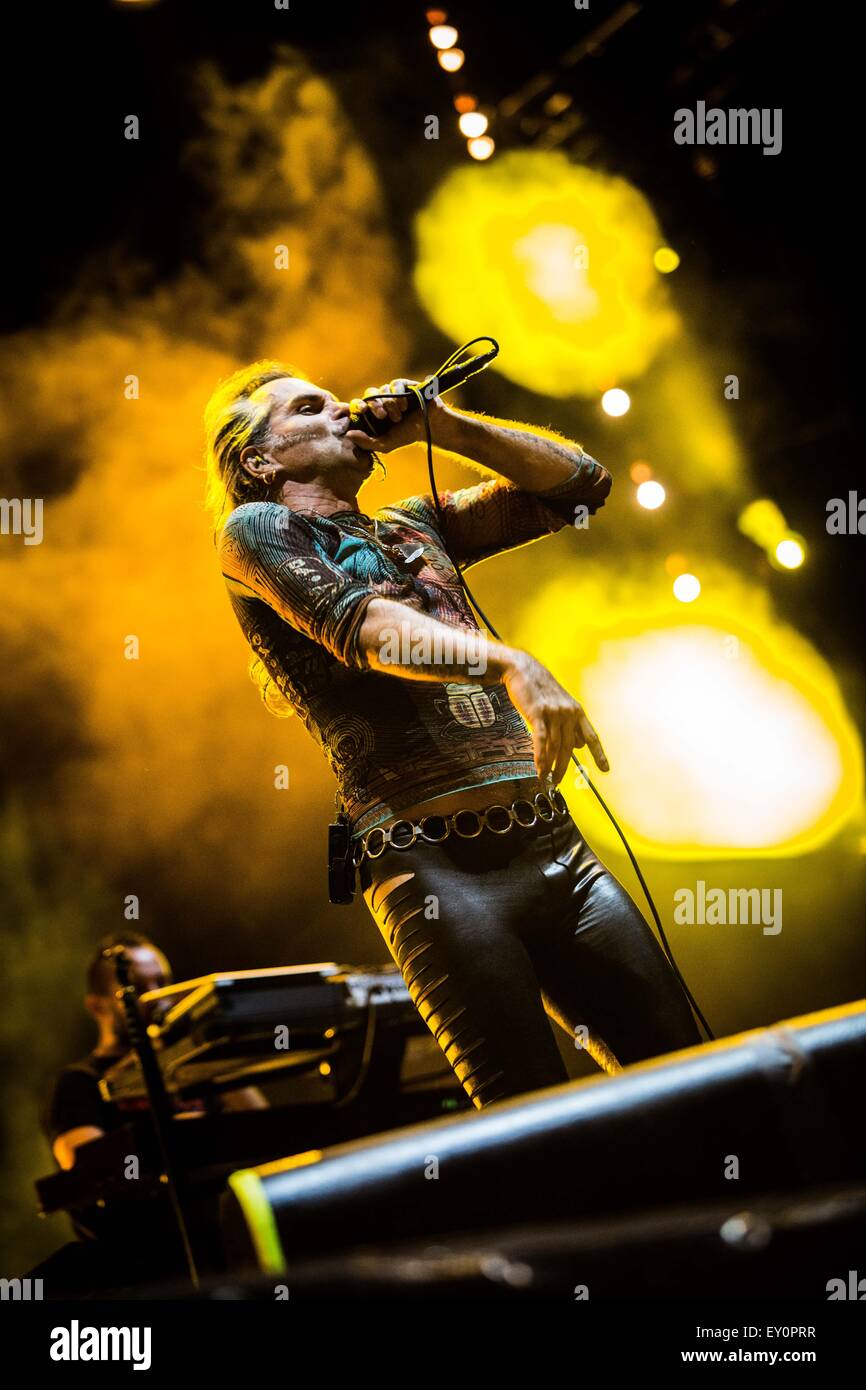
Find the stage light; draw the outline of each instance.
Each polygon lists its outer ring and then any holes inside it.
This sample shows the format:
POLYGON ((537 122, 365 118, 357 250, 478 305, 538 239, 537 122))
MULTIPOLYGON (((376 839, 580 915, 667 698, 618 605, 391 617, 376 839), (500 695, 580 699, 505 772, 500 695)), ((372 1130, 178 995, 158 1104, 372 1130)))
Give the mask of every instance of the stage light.
MULTIPOLYGON (((612 768, 600 786, 639 857, 696 860, 797 855, 818 847, 849 822, 859 834, 863 807, 863 756, 859 732, 846 709, 835 673, 810 642, 777 617, 766 587, 712 557, 691 554, 689 570, 699 572, 704 586, 699 602, 685 605, 673 598, 670 573, 641 556, 623 554, 616 566, 600 560, 553 575, 522 596, 521 607, 511 620, 509 642, 530 649, 584 705, 603 742, 612 768)), ((622 855, 622 846, 590 793, 582 802, 579 823, 588 841, 622 855)), ((599 785, 590 759, 579 757, 599 785)))
POLYGON ((652 471, 649 465, 644 461, 638 460, 630 467, 630 476, 635 485, 649 480, 652 475, 652 471))
POLYGON ((454 106, 457 111, 461 113, 475 110, 478 104, 476 97, 468 93, 461 93, 454 97, 454 106))
POLYGON ((456 44, 458 37, 458 30, 451 25, 441 24, 432 27, 429 32, 430 41, 437 49, 444 50, 451 48, 456 44))
POLYGON ((757 499, 745 507, 738 519, 738 527, 742 533, 761 547, 768 550, 775 547, 787 534, 787 524, 781 511, 771 499, 757 499))
POLYGON ((447 14, 444 10, 438 9, 431 9, 425 12, 425 18, 430 26, 446 24, 447 19, 447 14))
POLYGON ((798 568, 803 564, 805 557, 805 550, 801 541, 793 536, 789 536, 778 543, 775 549, 775 557, 783 568, 791 570, 798 568))
POLYGON ((772 566, 777 569, 791 570, 801 567, 806 557, 806 546, 803 538, 790 530, 783 514, 777 505, 769 499, 756 499, 743 510, 738 519, 738 529, 764 550, 772 566))
POLYGON ((677 576, 673 585, 673 594, 680 603, 692 603, 698 598, 701 592, 701 583, 695 575, 688 573, 684 573, 677 576))
POLYGON ((458 123, 461 133, 468 138, 474 138, 482 136, 486 132, 488 125, 488 117, 479 111, 471 111, 460 116, 458 123))
POLYGON ((493 153, 495 148, 495 142, 488 136, 483 136, 469 141, 467 147, 469 153, 473 159, 481 161, 489 159, 493 153))
POLYGON ((666 498, 666 493, 664 487, 656 481, 644 481, 638 486, 636 495, 639 505, 648 510, 655 510, 662 506, 666 498))
MULTIPOLYGON (((415 288, 424 307, 438 328, 456 344, 476 336, 479 322, 502 344, 494 369, 523 387, 551 396, 597 400, 610 384, 638 378, 683 327, 669 300, 668 284, 653 268, 653 254, 664 239, 644 196, 624 180, 576 163, 560 151, 497 149, 496 159, 482 165, 470 160, 446 176, 415 220, 416 261, 415 288)), ((704 430, 713 450, 723 448, 724 435, 714 417, 704 430)))
POLYGON ((662 247, 657 249, 654 255, 654 263, 656 270, 663 274, 668 274, 677 269, 680 264, 680 257, 672 248, 666 247, 662 247))
POLYGON ((705 626, 688 622, 686 626, 645 632, 605 644, 598 665, 581 675, 581 697, 600 729, 616 780, 611 793, 628 830, 637 828, 639 839, 650 840, 660 857, 687 858, 799 852, 827 838, 852 809, 858 780, 856 741, 822 714, 820 697, 791 670, 781 679, 761 644, 740 631, 736 660, 730 660, 728 624, 705 626))
POLYGON ((605 391, 601 400, 602 409, 611 417, 621 417, 629 410, 631 403, 628 393, 619 388, 612 388, 605 391))
POLYGON ((456 72, 463 66, 465 59, 465 55, 463 51, 457 47, 438 52, 438 61, 443 70, 450 72, 456 72))
POLYGON ((558 116, 572 104, 572 99, 571 95, 561 92, 556 92, 551 95, 544 104, 544 110, 546 115, 553 117, 558 116))
POLYGON ((664 567, 668 574, 675 578, 682 574, 686 571, 688 563, 686 556, 680 553, 672 553, 665 558, 664 567))

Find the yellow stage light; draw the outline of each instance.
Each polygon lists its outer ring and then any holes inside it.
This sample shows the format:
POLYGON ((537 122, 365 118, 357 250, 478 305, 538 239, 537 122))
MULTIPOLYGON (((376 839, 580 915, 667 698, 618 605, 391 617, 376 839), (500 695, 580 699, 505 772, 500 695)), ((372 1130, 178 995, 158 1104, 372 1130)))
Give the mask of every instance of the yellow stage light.
POLYGON ((474 138, 482 136, 486 132, 488 125, 488 117, 479 111, 472 111, 461 115, 458 122, 459 129, 466 138, 474 138))
POLYGON ((461 93, 454 97, 454 106, 457 111, 461 113, 471 111, 477 109, 477 99, 472 95, 468 93, 461 93))
POLYGON ((617 784, 615 806, 661 847, 680 854, 687 847, 744 852, 799 846, 820 828, 831 829, 841 808, 845 750, 801 688, 780 678, 762 662, 760 648, 740 642, 736 660, 728 659, 725 631, 703 626, 640 633, 612 647, 596 669, 584 677, 581 695, 601 731, 615 770, 619 758, 623 775, 617 784))
POLYGON ((657 249, 654 255, 654 263, 656 270, 663 274, 667 274, 672 272, 677 269, 680 264, 680 257, 672 248, 666 247, 662 247, 657 249))
POLYGON ((644 481, 638 486, 636 495, 638 503, 647 510, 655 510, 663 505, 666 495, 664 487, 656 481, 644 481))
POLYGON ((803 543, 797 538, 789 536, 778 543, 775 549, 775 557, 783 568, 791 570, 798 568, 803 564, 805 557, 805 549, 803 543))
POLYGON ((806 555, 806 546, 803 538, 790 530, 781 509, 770 499, 757 499, 745 508, 738 519, 739 530, 764 549, 772 566, 777 569, 793 570, 800 567, 804 562, 806 555))
POLYGON ((446 24, 432 26, 429 32, 430 41, 437 49, 444 50, 451 48, 456 44, 458 37, 458 29, 446 24))
POLYGON ((768 550, 774 548, 787 534, 787 524, 779 507, 771 499, 756 499, 743 510, 738 519, 738 527, 743 534, 763 548, 768 550))
POLYGON ((556 92, 549 97, 544 104, 544 110, 546 115, 553 117, 558 116, 572 104, 572 99, 571 95, 561 92, 556 92))
POLYGON ((479 323, 502 344, 495 369, 529 389, 560 397, 596 398, 613 382, 623 382, 644 372, 664 344, 680 331, 680 321, 670 305, 666 283, 653 267, 653 255, 663 238, 645 197, 625 181, 576 164, 558 151, 507 150, 482 167, 473 162, 451 172, 416 219, 416 289, 425 308, 439 328, 456 344, 477 335, 479 323))
POLYGON ((455 72, 461 69, 465 60, 465 55, 463 51, 457 47, 438 52, 438 61, 443 70, 450 72, 455 72))
POLYGON ((674 580, 673 593, 677 600, 682 603, 692 603, 698 598, 701 592, 701 583, 695 575, 688 573, 682 573, 674 580))
POLYGON ((488 160, 493 153, 495 148, 495 144, 492 138, 488 136, 481 136, 481 137, 469 140, 467 147, 468 151, 472 158, 479 161, 488 160))
POLYGON ((629 410, 631 403, 628 393, 619 388, 611 388, 604 392, 601 401, 602 409, 609 415, 613 417, 623 416, 629 410))
POLYGON ((650 479, 652 475, 652 471, 648 463, 639 459, 630 467, 630 477, 635 484, 639 484, 650 479))
MULTIPOLYGON (((528 647, 584 705, 604 744, 613 770, 600 782, 587 755, 578 754, 614 811, 638 856, 699 860, 798 855, 822 845, 863 810, 863 755, 857 731, 845 708, 834 673, 808 642, 774 616, 766 591, 716 562, 704 561, 713 581, 698 606, 676 603, 665 571, 648 572, 645 565, 612 571, 602 564, 556 578, 531 595, 508 640, 528 647)), ((622 852, 615 835, 589 793, 573 815, 590 842, 622 852)))

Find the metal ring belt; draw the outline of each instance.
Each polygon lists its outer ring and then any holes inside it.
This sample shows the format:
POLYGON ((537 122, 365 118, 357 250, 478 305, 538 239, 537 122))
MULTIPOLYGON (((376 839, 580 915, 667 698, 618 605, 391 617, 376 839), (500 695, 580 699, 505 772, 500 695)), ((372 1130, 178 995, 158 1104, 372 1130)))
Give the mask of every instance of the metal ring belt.
POLYGON ((531 829, 539 820, 547 824, 570 813, 561 792, 555 789, 549 794, 538 792, 532 800, 520 798, 508 806, 496 802, 481 811, 470 808, 461 809, 447 815, 430 814, 417 822, 399 818, 388 828, 374 827, 357 839, 353 847, 353 863, 357 867, 365 857, 372 859, 379 858, 386 848, 408 849, 419 840, 432 844, 441 843, 453 833, 463 839, 475 839, 485 827, 499 836, 508 833, 514 824, 531 829))

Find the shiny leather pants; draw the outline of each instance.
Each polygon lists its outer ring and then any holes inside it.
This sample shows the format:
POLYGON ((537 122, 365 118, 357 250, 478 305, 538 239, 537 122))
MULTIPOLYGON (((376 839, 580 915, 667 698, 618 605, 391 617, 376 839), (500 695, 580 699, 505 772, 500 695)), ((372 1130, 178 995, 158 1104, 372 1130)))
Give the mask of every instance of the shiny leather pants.
POLYGON ((511 1096, 569 1080, 547 1016, 551 1017, 606 1071, 700 1043, 702 1039, 681 986, 652 931, 625 890, 589 849, 570 815, 551 824, 517 825, 500 837, 486 828, 473 840, 452 835, 440 844, 417 842, 407 850, 389 848, 375 860, 363 859, 358 874, 363 895, 417 1008, 477 1109, 511 1096))

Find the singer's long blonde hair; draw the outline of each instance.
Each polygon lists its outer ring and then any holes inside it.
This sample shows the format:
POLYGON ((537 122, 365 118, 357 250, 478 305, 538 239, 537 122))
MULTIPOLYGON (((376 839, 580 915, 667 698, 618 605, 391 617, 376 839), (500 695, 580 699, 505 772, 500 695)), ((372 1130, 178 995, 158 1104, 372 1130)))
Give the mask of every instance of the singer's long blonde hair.
MULTIPOLYGON (((240 463, 240 453, 248 444, 267 448, 270 441, 270 405, 266 399, 254 402, 250 399, 263 384, 286 377, 302 377, 303 373, 291 364, 270 360, 259 360, 233 373, 216 387, 205 408, 204 423, 206 440, 205 457, 206 488, 204 505, 211 518, 215 543, 225 517, 244 502, 270 499, 270 489, 262 480, 249 474, 240 463)), ((254 655, 249 662, 249 674, 269 712, 284 718, 293 714, 294 710, 261 660, 254 655)))
POLYGON ((215 534, 219 531, 226 515, 243 502, 268 500, 270 493, 266 484, 246 471, 240 463, 240 452, 249 445, 267 448, 270 440, 270 403, 265 399, 253 402, 250 398, 266 383, 288 377, 304 377, 304 373, 291 364, 268 359, 257 361, 236 371, 216 387, 205 408, 204 423, 206 440, 205 459, 206 482, 205 507, 209 514, 215 534))

